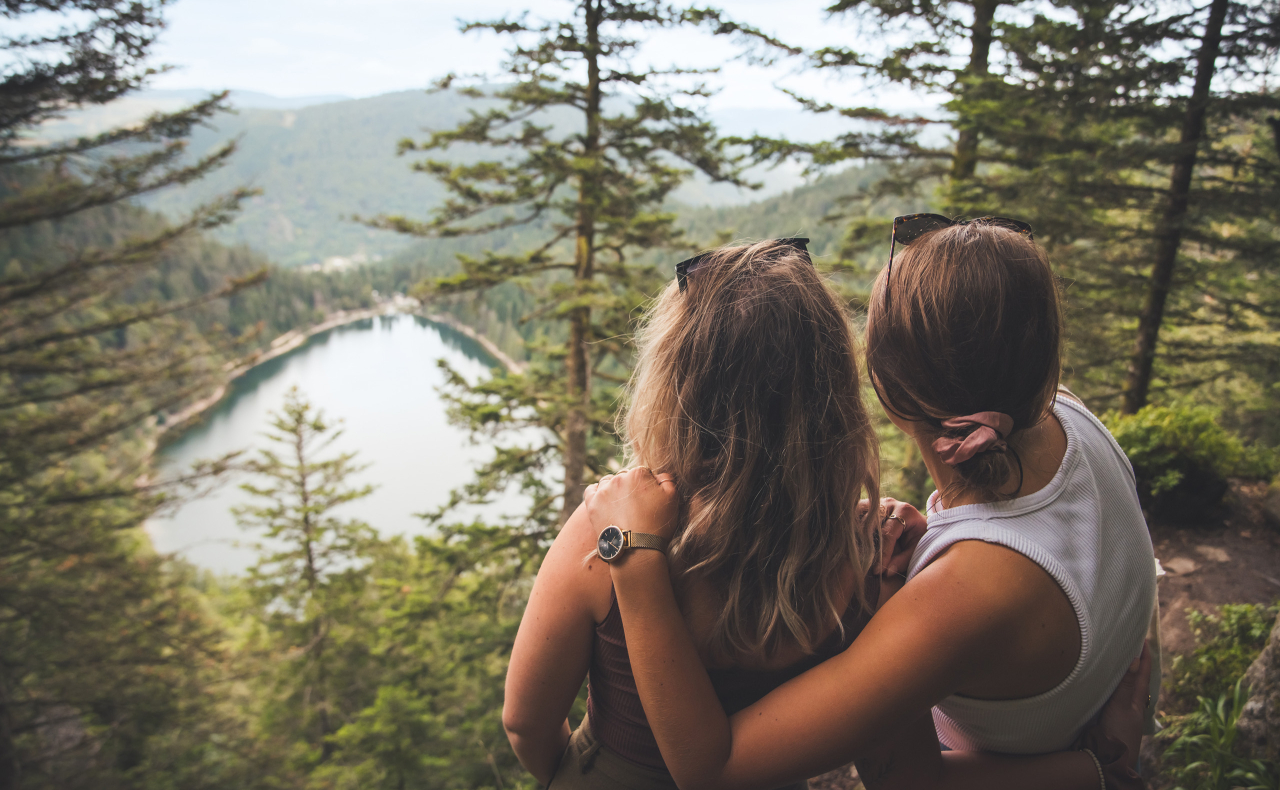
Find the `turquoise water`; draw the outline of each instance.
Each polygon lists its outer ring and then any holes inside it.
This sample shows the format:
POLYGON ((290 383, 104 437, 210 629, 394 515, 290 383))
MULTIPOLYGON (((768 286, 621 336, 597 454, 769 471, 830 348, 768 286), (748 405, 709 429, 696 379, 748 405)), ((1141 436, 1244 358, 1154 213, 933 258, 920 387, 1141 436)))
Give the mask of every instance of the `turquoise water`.
MULTIPOLYGON (((234 382, 228 396, 204 415, 200 423, 160 450, 162 469, 174 474, 198 459, 211 459, 232 451, 271 445, 263 436, 270 412, 281 409, 286 392, 295 385, 330 418, 342 418, 344 431, 331 451, 357 451, 357 461, 371 465, 354 480, 378 486, 370 497, 343 506, 337 514, 365 520, 383 534, 422 534, 424 525, 413 514, 433 509, 446 501, 450 490, 470 480, 474 466, 492 456, 491 448, 470 443, 467 432, 448 424, 445 408, 436 390, 444 381, 436 360, 445 359, 472 382, 498 363, 470 338, 416 316, 400 315, 353 323, 315 336, 304 346, 255 368, 234 382)), ((254 563, 253 536, 236 525, 230 507, 253 499, 238 488, 241 477, 163 517, 152 518, 147 528, 158 551, 180 553, 197 565, 221 572, 239 572, 254 563)), ((522 503, 514 496, 491 507, 493 513, 516 512, 522 503)))

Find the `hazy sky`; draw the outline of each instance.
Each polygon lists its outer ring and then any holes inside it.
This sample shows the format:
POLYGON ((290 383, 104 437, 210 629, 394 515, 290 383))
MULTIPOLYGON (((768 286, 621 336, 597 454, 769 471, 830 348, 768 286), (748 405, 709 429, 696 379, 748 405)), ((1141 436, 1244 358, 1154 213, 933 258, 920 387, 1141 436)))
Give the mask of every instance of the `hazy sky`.
MULTIPOLYGON (((167 11, 169 26, 155 52, 157 61, 177 67, 154 81, 155 88, 232 88, 288 96, 335 94, 357 97, 422 87, 446 72, 492 72, 498 69, 506 41, 492 35, 458 33, 457 18, 488 19, 528 9, 533 18, 561 16, 572 4, 566 0, 470 0, 463 2, 432 0, 177 0, 167 11)), ((644 57, 656 63, 724 67, 715 81, 723 88, 716 107, 794 107, 790 100, 771 86, 788 75, 795 63, 766 69, 731 60, 736 50, 728 41, 714 39, 701 31, 660 32, 644 47, 644 57)), ((803 46, 855 41, 859 33, 850 22, 828 19, 822 9, 831 0, 727 0, 721 4, 730 15, 803 46)), ((800 86, 807 92, 849 102, 855 87, 847 82, 822 82, 810 74, 800 86)))

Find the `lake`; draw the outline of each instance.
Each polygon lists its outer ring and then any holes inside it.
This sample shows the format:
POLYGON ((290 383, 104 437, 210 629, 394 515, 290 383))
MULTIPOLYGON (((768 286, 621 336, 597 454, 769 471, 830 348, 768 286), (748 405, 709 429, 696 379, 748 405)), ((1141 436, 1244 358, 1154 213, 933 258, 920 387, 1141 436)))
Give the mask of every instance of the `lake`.
MULTIPOLYGON (((397 315, 352 323, 317 335, 301 347, 254 368, 233 382, 226 397, 159 453, 162 470, 172 474, 200 459, 211 459, 236 450, 259 448, 273 444, 263 437, 271 412, 281 409, 287 391, 294 385, 330 418, 342 420, 344 432, 328 452, 352 451, 370 467, 353 478, 353 484, 376 484, 374 494, 334 511, 342 517, 363 519, 384 535, 424 533, 423 522, 412 514, 431 510, 446 502, 450 491, 471 479, 474 467, 492 456, 492 447, 471 444, 467 432, 448 423, 445 407, 436 389, 445 381, 436 360, 445 359, 471 382, 486 375, 497 362, 473 339, 417 316, 397 315)), ((205 497, 187 502, 171 515, 151 519, 146 527, 158 551, 179 553, 197 565, 219 572, 241 572, 255 561, 254 536, 237 526, 229 508, 254 499, 238 487, 243 478, 233 479, 205 497)), ((524 503, 514 494, 486 509, 486 513, 518 512, 524 503)))

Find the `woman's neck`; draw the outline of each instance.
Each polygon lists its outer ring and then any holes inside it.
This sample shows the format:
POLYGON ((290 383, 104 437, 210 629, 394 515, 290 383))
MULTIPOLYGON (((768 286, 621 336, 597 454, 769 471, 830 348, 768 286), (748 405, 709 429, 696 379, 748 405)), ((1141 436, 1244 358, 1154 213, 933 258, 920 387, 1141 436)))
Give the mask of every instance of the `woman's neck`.
POLYGON ((1012 475, 996 495, 966 487, 962 477, 954 467, 944 463, 931 444, 938 436, 923 423, 913 424, 919 429, 909 434, 920 450, 923 461, 931 476, 938 491, 939 503, 943 509, 972 504, 979 504, 1032 494, 1046 487, 1053 479, 1064 458, 1067 442, 1065 432, 1051 409, 1038 424, 1018 433, 1009 439, 1012 450, 1017 453, 1022 465, 1022 475, 1012 475))

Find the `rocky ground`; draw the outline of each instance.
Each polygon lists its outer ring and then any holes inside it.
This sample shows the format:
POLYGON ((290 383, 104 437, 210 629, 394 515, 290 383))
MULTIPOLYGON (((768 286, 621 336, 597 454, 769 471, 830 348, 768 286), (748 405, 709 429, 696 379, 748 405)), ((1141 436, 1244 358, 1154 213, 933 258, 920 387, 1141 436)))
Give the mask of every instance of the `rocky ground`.
MULTIPOLYGON (((1237 484, 1233 484, 1220 510, 1209 516, 1187 523, 1152 521, 1151 532, 1156 555, 1168 573, 1159 584, 1162 640, 1167 654, 1188 652, 1195 646, 1185 611, 1192 608, 1205 612, 1226 603, 1273 603, 1280 599, 1280 497, 1273 496, 1269 502, 1265 484, 1237 484)), ((852 765, 810 780, 811 790, 853 790, 862 786, 852 765)))

